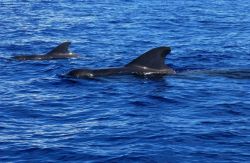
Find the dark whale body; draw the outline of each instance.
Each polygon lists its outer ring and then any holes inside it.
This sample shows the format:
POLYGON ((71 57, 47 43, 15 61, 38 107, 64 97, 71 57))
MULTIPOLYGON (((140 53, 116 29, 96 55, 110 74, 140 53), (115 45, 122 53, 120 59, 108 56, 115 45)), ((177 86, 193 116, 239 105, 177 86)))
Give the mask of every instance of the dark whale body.
POLYGON ((170 47, 159 47, 150 50, 132 61, 123 67, 114 68, 96 69, 76 69, 71 71, 66 74, 66 76, 76 78, 87 78, 104 76, 115 75, 124 75, 128 74, 141 75, 158 75, 175 74, 174 70, 170 68, 164 63, 166 55, 170 53, 171 51, 170 47))
POLYGON ((57 59, 61 59, 74 58, 79 56, 70 52, 69 52, 68 48, 71 43, 69 42, 65 42, 59 45, 55 48, 46 54, 40 55, 21 55, 12 57, 12 59, 21 60, 19 61, 30 60, 48 60, 57 59))

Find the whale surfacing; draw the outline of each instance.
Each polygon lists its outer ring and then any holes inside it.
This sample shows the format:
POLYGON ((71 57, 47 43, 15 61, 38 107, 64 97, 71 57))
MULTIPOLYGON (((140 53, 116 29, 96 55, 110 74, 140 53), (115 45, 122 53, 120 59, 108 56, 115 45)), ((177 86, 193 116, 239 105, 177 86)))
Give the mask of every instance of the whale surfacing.
POLYGON ((38 55, 20 55, 12 57, 12 59, 19 60, 19 61, 30 60, 44 60, 61 59, 74 58, 78 57, 78 55, 73 53, 68 50, 69 46, 72 43, 70 42, 63 42, 63 43, 59 45, 46 54, 38 55))
POLYGON ((158 75, 175 74, 175 71, 167 66, 166 64, 165 66, 165 56, 171 52, 171 48, 169 47, 158 47, 153 49, 152 49, 143 54, 129 63, 122 67, 115 67, 100 69, 75 69, 67 73, 66 76, 76 78, 88 78, 105 76, 114 75, 126 75, 130 74, 139 75, 158 75))

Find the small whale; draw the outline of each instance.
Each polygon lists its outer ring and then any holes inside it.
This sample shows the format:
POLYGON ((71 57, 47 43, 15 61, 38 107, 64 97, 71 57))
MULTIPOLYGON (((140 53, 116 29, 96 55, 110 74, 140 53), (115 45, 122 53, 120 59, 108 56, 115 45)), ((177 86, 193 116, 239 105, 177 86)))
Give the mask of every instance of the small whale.
POLYGON ((165 56, 171 52, 171 48, 169 47, 157 47, 146 52, 140 56, 129 63, 122 67, 115 67, 100 69, 75 69, 71 71, 66 74, 67 77, 78 78, 89 78, 105 76, 114 75, 124 75, 128 74, 139 75, 158 75, 175 74, 176 72, 165 64, 165 56))
POLYGON ((46 54, 38 55, 20 55, 12 57, 12 59, 21 60, 19 61, 30 60, 44 60, 61 59, 74 58, 78 57, 78 55, 73 53, 69 52, 68 48, 71 43, 72 42, 63 42, 63 43, 59 45, 55 48, 46 54))

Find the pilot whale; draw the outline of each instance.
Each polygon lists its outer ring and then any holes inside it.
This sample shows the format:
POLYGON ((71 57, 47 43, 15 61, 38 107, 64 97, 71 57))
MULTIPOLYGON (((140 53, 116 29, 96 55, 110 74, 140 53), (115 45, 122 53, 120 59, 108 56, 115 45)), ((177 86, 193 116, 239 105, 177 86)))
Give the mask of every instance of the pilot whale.
POLYGON ((105 76, 114 75, 124 75, 128 74, 139 75, 158 75, 175 74, 176 72, 165 64, 165 57, 171 52, 171 48, 170 47, 166 47, 162 46, 164 47, 158 47, 150 50, 146 52, 140 56, 129 63, 122 67, 113 67, 101 69, 76 69, 72 70, 66 74, 67 77, 80 78, 89 78, 105 76))
POLYGON ((44 60, 61 59, 74 58, 78 57, 78 55, 71 52, 69 52, 68 48, 71 43, 72 42, 64 42, 59 45, 46 54, 38 55, 20 55, 12 57, 12 59, 21 60, 44 60))

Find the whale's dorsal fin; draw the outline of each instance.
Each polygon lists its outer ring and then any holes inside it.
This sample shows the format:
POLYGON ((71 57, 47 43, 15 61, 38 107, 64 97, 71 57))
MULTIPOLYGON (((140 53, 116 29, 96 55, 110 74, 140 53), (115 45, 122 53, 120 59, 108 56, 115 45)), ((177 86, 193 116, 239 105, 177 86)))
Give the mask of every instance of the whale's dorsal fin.
POLYGON ((158 47, 153 49, 152 49, 148 51, 143 54, 126 65, 124 66, 127 67, 142 66, 144 67, 156 69, 166 68, 165 61, 164 63, 166 55, 170 53, 171 51, 170 47, 158 47))
POLYGON ((47 55, 58 55, 62 54, 69 53, 69 52, 68 48, 71 43, 72 42, 64 42, 62 43, 46 54, 47 55))

